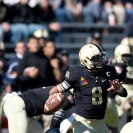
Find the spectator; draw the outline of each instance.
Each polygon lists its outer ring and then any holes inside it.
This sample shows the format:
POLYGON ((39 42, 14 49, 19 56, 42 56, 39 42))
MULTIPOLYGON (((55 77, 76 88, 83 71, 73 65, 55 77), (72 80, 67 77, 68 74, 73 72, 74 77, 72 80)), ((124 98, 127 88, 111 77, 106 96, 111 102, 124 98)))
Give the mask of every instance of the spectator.
POLYGON ((54 0, 49 0, 49 2, 53 8, 55 12, 57 10, 59 9, 57 8, 64 8, 64 2, 65 4, 64 0, 56 0, 52 1, 54 0))
POLYGON ((109 25, 113 26, 117 24, 117 18, 115 13, 113 12, 111 12, 108 17, 108 21, 109 25))
POLYGON ((101 20, 102 8, 101 0, 93 0, 87 4, 84 8, 83 10, 84 22, 91 23, 95 22, 99 22, 101 20))
POLYGON ((28 34, 29 36, 27 26, 26 24, 32 23, 34 21, 32 9, 30 8, 28 4, 29 0, 20 0, 20 2, 12 6, 12 11, 11 15, 12 15, 11 23, 13 23, 11 27, 12 33, 13 35, 14 33, 14 38, 12 38, 12 41, 15 42, 20 41, 18 40, 23 39, 26 43, 28 39, 28 34), (19 34, 19 38, 18 36, 19 34))
POLYGON ((50 60, 51 65, 53 68, 53 69, 55 76, 57 82, 60 83, 63 79, 61 78, 63 78, 61 70, 62 65, 63 65, 61 60, 56 56, 56 54, 55 50, 56 50, 54 42, 52 40, 48 40, 45 45, 44 44, 43 51, 45 56, 48 57, 49 61, 50 60))
POLYGON ((126 2, 130 2, 133 3, 133 1, 131 0, 120 0, 125 4, 126 2))
POLYGON ((8 19, 8 6, 2 2, 4 1, 2 0, 0 0, 0 21, 1 23, 7 21, 8 19))
POLYGON ((126 28, 125 26, 124 36, 127 37, 133 37, 133 29, 132 31, 133 25, 133 14, 132 17, 130 21, 128 22, 126 28))
POLYGON ((21 1, 13 6, 12 7, 12 13, 13 17, 12 15, 12 21, 10 22, 15 23, 24 23, 28 24, 34 21, 33 18, 33 13, 31 9, 28 4, 29 0, 19 0, 21 1))
POLYGON ((34 9, 35 16, 37 16, 35 20, 35 22, 40 24, 47 23, 55 21, 55 15, 51 5, 48 3, 48 0, 39 0, 39 3, 34 9))
POLYGON ((122 2, 120 1, 122 0, 117 0, 114 5, 113 8, 113 10, 116 16, 117 20, 117 24, 123 24, 125 21, 126 16, 125 9, 122 2))
POLYGON ((29 30, 30 34, 29 32, 30 35, 34 33, 36 30, 41 29, 46 29, 47 31, 48 27, 49 26, 47 26, 49 22, 53 21, 55 17, 54 18, 54 13, 51 6, 49 4, 47 0, 39 0, 39 2, 33 9, 33 14, 36 16, 34 20, 34 25, 33 23, 29 25, 29 30))
POLYGON ((129 22, 130 22, 131 18, 132 20, 133 12, 133 3, 131 2, 127 2, 125 3, 126 17, 126 21, 129 22))
POLYGON ((34 11, 34 15, 38 17, 35 18, 35 24, 31 24, 29 27, 30 34, 31 34, 37 30, 39 29, 43 29, 51 31, 53 33, 55 32, 56 34, 54 36, 55 41, 57 42, 61 39, 58 38, 60 38, 58 32, 59 34, 60 28, 60 27, 59 23, 55 22, 56 19, 55 16, 54 10, 53 10, 51 5, 49 4, 48 0, 39 0, 39 3, 35 6, 34 11))
POLYGON ((11 6, 9 9, 8 14, 7 12, 8 16, 8 20, 7 22, 9 23, 4 23, 2 24, 2 28, 1 32, 2 30, 5 34, 6 32, 5 37, 5 41, 8 42, 13 42, 11 43, 16 44, 18 41, 23 40, 26 42, 27 42, 29 33, 28 34, 28 29, 26 24, 29 23, 33 22, 34 18, 33 19, 33 14, 31 9, 28 5, 29 0, 20 0, 20 2, 16 4, 11 6))
MULTIPOLYGON (((8 69, 5 75, 4 80, 4 85, 5 83, 7 87, 8 85, 7 89, 8 87, 8 92, 11 91, 9 92, 14 91, 18 91, 19 86, 17 81, 18 73, 17 71, 20 60, 22 59, 26 49, 24 42, 18 42, 15 47, 15 57, 11 58, 8 62, 7 64, 8 68, 8 69)), ((5 91, 7 92, 6 89, 5 91)))
POLYGON ((38 42, 38 39, 34 37, 30 37, 28 43, 28 50, 25 54, 23 58, 20 63, 18 73, 19 71, 19 79, 21 87, 21 90, 22 92, 28 89, 30 89, 44 86, 53 85, 55 83, 54 76, 52 72, 52 69, 47 58, 39 52, 40 46, 38 42))
POLYGON ((60 58, 63 62, 62 70, 63 76, 64 76, 69 67, 69 55, 67 50, 62 50, 60 53, 59 58, 60 56, 60 58))
POLYGON ((4 37, 3 33, 8 31, 9 29, 8 23, 10 19, 9 12, 9 8, 5 3, 4 5, 3 0, 0 0, 0 41, 3 41, 4 37))
POLYGON ((69 22, 73 22, 80 21, 82 16, 82 5, 81 1, 75 0, 76 1, 70 0, 65 0, 64 8, 61 8, 57 9, 56 14, 57 21, 62 23, 66 21, 69 22))
POLYGON ((105 4, 104 5, 102 13, 102 21, 105 23, 109 23, 109 13, 110 15, 113 11, 112 6, 113 8, 113 6, 112 2, 108 1, 107 1, 103 3, 105 4))

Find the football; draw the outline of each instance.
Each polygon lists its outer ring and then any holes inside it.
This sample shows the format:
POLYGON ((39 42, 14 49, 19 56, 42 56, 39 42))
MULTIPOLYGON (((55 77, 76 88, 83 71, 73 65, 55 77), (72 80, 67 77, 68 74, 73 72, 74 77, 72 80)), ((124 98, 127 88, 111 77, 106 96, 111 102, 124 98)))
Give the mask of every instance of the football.
POLYGON ((63 93, 55 93, 51 94, 51 95, 46 102, 44 106, 44 113, 48 115, 52 114, 56 111, 61 107, 63 103, 65 98, 63 93))

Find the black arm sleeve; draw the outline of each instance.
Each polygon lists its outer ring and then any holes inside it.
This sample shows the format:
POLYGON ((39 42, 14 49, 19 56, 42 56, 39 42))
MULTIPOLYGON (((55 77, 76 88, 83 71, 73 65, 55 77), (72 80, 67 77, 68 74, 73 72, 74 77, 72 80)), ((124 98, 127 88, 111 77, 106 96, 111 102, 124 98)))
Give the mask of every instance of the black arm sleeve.
POLYGON ((120 89, 116 90, 115 92, 119 95, 123 97, 126 97, 127 96, 127 92, 125 88, 122 86, 121 85, 120 89))
POLYGON ((50 129, 56 128, 60 128, 60 124, 63 119, 64 115, 64 110, 60 109, 61 110, 56 111, 53 116, 50 127, 50 129))
POLYGON ((60 126, 60 124, 63 119, 64 115, 64 111, 70 109, 73 105, 74 107, 74 102, 75 104, 74 99, 74 98, 73 94, 69 91, 68 92, 64 92, 65 98, 65 100, 61 109, 55 112, 52 119, 50 127, 51 129, 55 128, 59 128, 60 126))

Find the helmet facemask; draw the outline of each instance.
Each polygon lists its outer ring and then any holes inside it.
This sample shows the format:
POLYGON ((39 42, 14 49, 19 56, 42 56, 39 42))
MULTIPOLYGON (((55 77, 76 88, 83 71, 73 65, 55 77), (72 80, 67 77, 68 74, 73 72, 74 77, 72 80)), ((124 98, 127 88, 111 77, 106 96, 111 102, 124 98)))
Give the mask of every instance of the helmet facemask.
POLYGON ((91 61, 93 62, 92 65, 93 63, 93 68, 96 69, 102 69, 104 64, 105 64, 105 58, 103 54, 99 55, 97 55, 91 58, 91 61))
POLYGON ((122 57, 123 64, 128 65, 131 63, 132 55, 130 54, 123 54, 122 57))

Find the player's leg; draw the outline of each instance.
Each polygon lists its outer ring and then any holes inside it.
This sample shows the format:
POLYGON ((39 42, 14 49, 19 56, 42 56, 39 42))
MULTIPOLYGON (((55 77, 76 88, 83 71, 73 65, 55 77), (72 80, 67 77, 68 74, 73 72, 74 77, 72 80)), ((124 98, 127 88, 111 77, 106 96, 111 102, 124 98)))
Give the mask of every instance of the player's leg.
POLYGON ((8 119, 8 121, 9 133, 26 133, 27 131, 28 122, 28 118, 26 114, 24 101, 23 101, 21 97, 17 96, 12 96, 8 98, 4 104, 4 111, 8 119))
POLYGON ((110 133, 118 133, 117 129, 118 127, 118 114, 117 109, 115 103, 115 99, 109 98, 108 97, 108 102, 106 111, 105 116, 105 120, 108 127, 109 127, 110 133))
POLYGON ((82 117, 78 115, 76 115, 73 121, 73 133, 94 133, 94 130, 90 123, 91 122, 86 120, 88 119, 82 117))
POLYGON ((53 115, 42 115, 43 124, 44 130, 45 133, 50 127, 51 121, 53 117, 53 115))
POLYGON ((82 117, 78 115, 76 115, 74 120, 73 123, 74 130, 72 131, 75 133, 82 133, 80 132, 85 133, 109 133, 109 131, 107 127, 104 119, 100 120, 92 119, 87 119, 82 117))
POLYGON ((109 130, 107 126, 106 127, 106 123, 104 119, 100 120, 92 120, 92 126, 94 130, 94 133, 109 133, 109 130))

